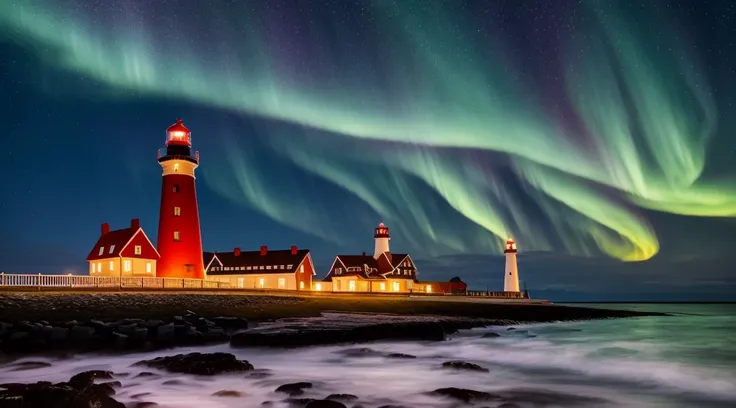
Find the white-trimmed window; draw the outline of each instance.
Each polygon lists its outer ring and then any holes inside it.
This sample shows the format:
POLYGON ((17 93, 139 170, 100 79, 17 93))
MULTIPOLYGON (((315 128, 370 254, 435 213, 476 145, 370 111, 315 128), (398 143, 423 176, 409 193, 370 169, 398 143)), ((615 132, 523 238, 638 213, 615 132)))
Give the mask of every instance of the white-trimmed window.
POLYGON ((102 264, 101 262, 97 262, 97 272, 100 273, 101 273, 102 269, 102 264))
POLYGON ((142 246, 140 245, 135 245, 134 250, 135 255, 141 255, 142 253, 142 246))
POLYGON ((114 270, 114 263, 113 261, 109 261, 109 270, 112 271, 114 270))
POLYGON ((104 251, 104 246, 101 246, 99 250, 98 255, 99 256, 103 255, 104 251))
POLYGON ((178 231, 174 231, 174 241, 179 241, 180 239, 180 232, 178 231))
POLYGON ((94 263, 90 263, 90 272, 91 274, 95 272, 95 265, 94 263))
POLYGON ((304 273, 304 266, 302 263, 300 266, 300 273, 304 273))
POLYGON ((179 207, 174 207, 174 215, 176 216, 180 216, 181 214, 181 208, 179 207))
POLYGON ((381 291, 385 291, 386 289, 386 284, 383 282, 381 282, 380 285, 380 289, 381 291))
POLYGON ((304 282, 305 281, 300 281, 299 287, 302 291, 303 290, 305 285, 304 282))
POLYGON ((246 270, 250 270, 253 268, 251 266, 247 266, 246 269, 246 270))
POLYGON ((259 286, 262 290, 265 286, 265 282, 264 278, 260 278, 259 281, 259 286))
POLYGON ((125 272, 130 272, 132 268, 132 265, 130 260, 124 260, 123 264, 123 268, 125 272))
POLYGON ((108 254, 112 254, 115 248, 115 245, 111 245, 109 249, 109 250, 108 254))
POLYGON ((146 265, 146 273, 151 273, 152 271, 152 266, 151 262, 147 262, 146 265))
POLYGON ((398 292, 400 289, 400 287, 399 282, 393 282, 392 287, 393 285, 393 290, 394 292, 398 292))
POLYGON ((271 270, 272 269, 271 265, 267 265, 266 268, 266 270, 271 270))
POLYGON ((285 279, 286 278, 279 278, 278 281, 278 288, 281 289, 285 289, 286 284, 285 279))

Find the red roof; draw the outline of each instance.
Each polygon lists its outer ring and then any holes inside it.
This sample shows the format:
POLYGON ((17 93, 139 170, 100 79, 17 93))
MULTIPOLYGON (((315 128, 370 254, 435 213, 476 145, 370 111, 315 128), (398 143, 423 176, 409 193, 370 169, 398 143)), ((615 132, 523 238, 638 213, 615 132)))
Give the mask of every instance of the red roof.
POLYGON ((230 252, 219 252, 215 253, 207 252, 202 253, 206 265, 210 266, 207 271, 207 275, 222 275, 267 274, 296 273, 298 267, 301 263, 309 258, 309 249, 295 249, 295 251, 289 250, 265 250, 265 254, 260 251, 240 251, 237 256, 234 251, 230 252), (217 266, 213 263, 214 259, 220 262, 217 266), (213 266, 219 269, 213 270, 213 266), (223 268, 229 268, 227 271, 223 268))
MULTIPOLYGON (((127 245, 139 232, 145 235, 145 234, 141 228, 136 229, 126 228, 108 232, 100 237, 87 257, 85 261, 91 261, 116 257, 118 258, 127 245)), ((151 242, 146 236, 149 244, 153 247, 156 254, 158 254, 151 242)), ((157 257, 150 259, 158 259, 158 255, 157 257)), ((144 255, 142 258, 147 259, 144 255)))

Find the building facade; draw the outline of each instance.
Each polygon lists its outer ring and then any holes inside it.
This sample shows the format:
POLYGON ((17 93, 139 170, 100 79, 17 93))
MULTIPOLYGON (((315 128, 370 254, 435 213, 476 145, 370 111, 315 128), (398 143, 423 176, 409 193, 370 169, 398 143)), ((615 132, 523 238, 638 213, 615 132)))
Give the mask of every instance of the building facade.
POLYGON ((315 271, 309 249, 298 249, 295 245, 287 250, 269 250, 267 246, 261 246, 260 251, 243 251, 239 248, 235 248, 232 252, 225 252, 203 253, 206 261, 206 273, 208 280, 229 283, 230 287, 244 289, 279 290, 287 290, 308 291, 312 289, 312 283, 315 271))
POLYGON ((181 119, 177 119, 176 123, 167 129, 166 144, 166 154, 157 159, 163 170, 157 245, 158 250, 161 255, 157 276, 164 277, 204 279, 205 275, 201 234, 195 183, 195 170, 199 164, 199 152, 192 155, 191 131, 183 125, 181 119))
POLYGON ((101 235, 86 259, 89 264, 89 276, 106 277, 156 277, 157 265, 160 255, 141 227, 139 219, 133 219, 129 228, 111 231, 109 224, 105 223, 101 225, 101 235))

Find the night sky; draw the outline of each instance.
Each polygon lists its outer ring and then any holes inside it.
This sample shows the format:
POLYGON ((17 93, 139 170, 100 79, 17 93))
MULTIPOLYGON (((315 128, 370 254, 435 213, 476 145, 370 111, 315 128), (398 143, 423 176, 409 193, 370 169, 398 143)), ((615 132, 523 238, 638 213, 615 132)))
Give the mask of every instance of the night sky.
POLYGON ((503 278, 502 242, 510 235, 518 241, 520 278, 534 297, 563 300, 736 300, 736 1, 644 1, 278 0, 217 1, 129 0, 0 0, 0 270, 9 273, 87 273, 85 258, 105 221, 117 230, 137 218, 155 243, 162 173, 155 154, 164 145, 165 129, 180 116, 191 130, 194 148, 202 154, 197 183, 205 250, 310 247, 321 278, 336 253, 373 252, 372 228, 382 220, 391 228, 393 252, 410 252, 425 280, 446 280, 459 275, 474 289, 501 290, 503 278))

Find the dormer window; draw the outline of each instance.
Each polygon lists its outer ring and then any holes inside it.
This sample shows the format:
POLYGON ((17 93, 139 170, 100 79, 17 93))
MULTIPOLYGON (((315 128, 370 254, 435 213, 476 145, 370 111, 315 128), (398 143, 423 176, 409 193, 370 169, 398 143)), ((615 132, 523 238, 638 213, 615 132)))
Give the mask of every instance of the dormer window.
POLYGON ((104 246, 103 246, 99 248, 98 256, 99 256, 103 255, 104 251, 104 246))
POLYGON ((109 252, 107 253, 111 254, 113 253, 115 246, 116 245, 111 245, 109 249, 109 252))

